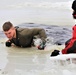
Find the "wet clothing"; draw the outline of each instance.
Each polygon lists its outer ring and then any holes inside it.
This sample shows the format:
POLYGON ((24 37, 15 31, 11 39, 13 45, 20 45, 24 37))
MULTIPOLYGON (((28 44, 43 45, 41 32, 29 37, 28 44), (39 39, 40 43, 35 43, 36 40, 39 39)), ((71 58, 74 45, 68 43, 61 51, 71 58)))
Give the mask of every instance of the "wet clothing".
POLYGON ((62 50, 62 54, 75 53, 76 53, 76 25, 71 29, 73 30, 72 34, 73 32, 72 37, 72 38, 68 40, 65 44, 65 48, 62 50))
POLYGON ((34 36, 37 36, 35 35, 39 36, 40 39, 41 37, 42 41, 45 41, 46 37, 45 30, 44 29, 34 28, 30 29, 26 28, 17 28, 16 31, 16 38, 14 38, 11 40, 10 41, 10 42, 15 44, 16 46, 23 47, 31 47, 31 44, 32 46, 34 36))
POLYGON ((69 43, 67 45, 62 51, 62 54, 67 54, 72 53, 76 53, 76 39, 71 39, 69 43))

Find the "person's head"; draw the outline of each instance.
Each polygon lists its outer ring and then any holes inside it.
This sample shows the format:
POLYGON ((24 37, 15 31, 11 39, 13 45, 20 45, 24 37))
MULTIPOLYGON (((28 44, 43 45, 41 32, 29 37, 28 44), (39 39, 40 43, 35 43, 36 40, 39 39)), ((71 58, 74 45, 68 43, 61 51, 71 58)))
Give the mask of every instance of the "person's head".
POLYGON ((73 14, 72 14, 74 19, 76 19, 76 0, 74 0, 72 4, 73 14))
POLYGON ((9 22, 5 22, 2 27, 4 32, 7 37, 7 38, 11 39, 14 38, 16 32, 14 27, 12 23, 8 21, 9 22))

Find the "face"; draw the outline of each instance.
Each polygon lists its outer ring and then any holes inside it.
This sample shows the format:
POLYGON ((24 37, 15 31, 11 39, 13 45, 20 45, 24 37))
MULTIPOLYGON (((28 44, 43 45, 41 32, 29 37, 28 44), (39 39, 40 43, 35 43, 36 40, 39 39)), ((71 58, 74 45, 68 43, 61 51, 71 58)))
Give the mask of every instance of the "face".
POLYGON ((8 30, 9 31, 4 31, 4 32, 7 37, 7 38, 11 39, 15 37, 15 28, 13 27, 8 30))
POLYGON ((76 11, 72 11, 74 12, 72 14, 74 19, 76 19, 76 11))

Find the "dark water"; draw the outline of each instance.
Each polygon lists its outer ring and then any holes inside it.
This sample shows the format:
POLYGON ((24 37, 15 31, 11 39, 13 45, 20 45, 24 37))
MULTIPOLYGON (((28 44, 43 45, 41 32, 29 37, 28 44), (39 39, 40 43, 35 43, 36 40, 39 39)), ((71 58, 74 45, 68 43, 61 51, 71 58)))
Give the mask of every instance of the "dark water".
MULTIPOLYGON (((48 37, 53 38, 53 40, 52 44, 64 44, 67 40, 71 38, 72 33, 72 29, 71 31, 72 27, 70 26, 64 26, 50 25, 39 24, 31 23, 24 23, 19 25, 18 26, 18 27, 27 28, 44 28, 46 32, 47 36, 48 37)), ((5 36, 1 30, 0 35, 1 33, 0 37, 2 38, 5 37, 5 36)))
POLYGON ((53 43, 51 44, 59 44, 57 43, 63 44, 69 39, 71 38, 71 33, 72 35, 71 30, 72 28, 67 26, 63 26, 51 25, 38 24, 32 23, 22 23, 24 24, 20 24, 19 27, 27 27, 25 28, 29 27, 27 28, 33 28, 37 27, 40 28, 44 28, 46 32, 47 36, 48 37, 53 38, 53 43))

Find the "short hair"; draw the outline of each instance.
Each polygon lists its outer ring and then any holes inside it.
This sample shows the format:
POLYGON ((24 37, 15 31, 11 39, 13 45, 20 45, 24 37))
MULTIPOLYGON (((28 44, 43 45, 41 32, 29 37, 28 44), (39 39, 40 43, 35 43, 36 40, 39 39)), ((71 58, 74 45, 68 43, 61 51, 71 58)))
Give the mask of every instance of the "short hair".
POLYGON ((75 12, 76 10, 76 0, 74 0, 72 4, 72 8, 75 12))
POLYGON ((5 22, 3 25, 3 31, 8 31, 12 26, 13 28, 13 24, 12 23, 8 21, 9 22, 5 22))

